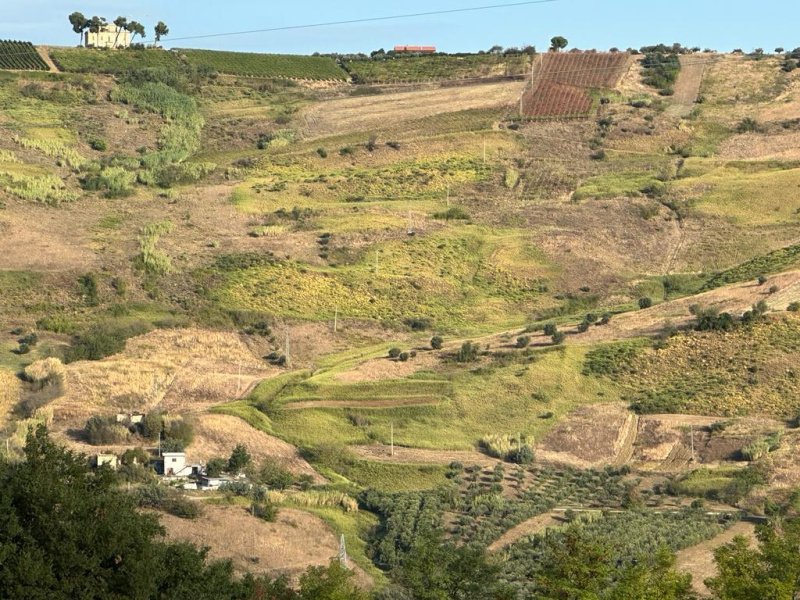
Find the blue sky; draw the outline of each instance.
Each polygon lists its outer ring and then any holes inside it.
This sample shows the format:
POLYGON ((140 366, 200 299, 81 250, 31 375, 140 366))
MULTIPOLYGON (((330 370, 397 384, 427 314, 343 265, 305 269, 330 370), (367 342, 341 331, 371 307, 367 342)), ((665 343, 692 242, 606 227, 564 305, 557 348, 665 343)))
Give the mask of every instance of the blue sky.
MULTIPOLYGON (((445 51, 475 51, 499 44, 505 47, 532 44, 544 49, 553 35, 565 35, 573 47, 601 49, 635 47, 658 42, 676 42, 727 51, 737 47, 749 50, 760 46, 771 52, 777 45, 789 48, 800 47, 800 35, 797 26, 800 9, 796 0, 675 0, 651 3, 629 0, 561 0, 553 3, 483 11, 273 33, 175 41, 174 46, 289 53, 368 51, 397 44, 434 45, 445 51)), ((379 3, 362 0, 342 2, 318 1, 296 2, 220 0, 0 0, 0 39, 24 39, 38 44, 71 45, 77 44, 66 17, 73 10, 110 19, 122 14, 145 23, 151 40, 153 24, 162 19, 170 26, 171 37, 178 37, 343 20, 501 3, 505 0, 406 0, 401 3, 379 3)))

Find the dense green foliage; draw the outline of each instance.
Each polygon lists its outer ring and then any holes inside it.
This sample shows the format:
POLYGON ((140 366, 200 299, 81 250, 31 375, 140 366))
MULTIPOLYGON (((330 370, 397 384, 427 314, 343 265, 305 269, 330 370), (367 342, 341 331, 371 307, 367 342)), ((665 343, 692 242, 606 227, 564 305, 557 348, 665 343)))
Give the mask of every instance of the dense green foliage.
POLYGON ((341 80, 346 78, 346 74, 333 59, 327 57, 234 52, 222 51, 181 49, 180 53, 189 64, 213 68, 220 73, 234 75, 273 78, 293 78, 319 80, 341 80))
MULTIPOLYGON (((536 597, 572 599, 585 598, 634 598, 611 593, 631 575, 627 569, 642 566, 651 573, 670 564, 668 560, 660 559, 661 567, 651 561, 664 551, 674 551, 696 544, 721 532, 724 528, 715 518, 707 517, 703 511, 687 509, 675 512, 629 512, 610 514, 584 522, 578 521, 564 528, 533 536, 511 546, 503 574, 503 579, 513 585, 522 597, 536 597)), ((681 576, 679 588, 688 590, 686 578, 681 576)), ((688 596, 680 594, 674 597, 683 598, 688 596)))
POLYGON ((645 84, 658 89, 664 95, 671 95, 673 91, 673 86, 678 76, 681 67, 678 55, 671 53, 664 53, 656 51, 646 53, 642 61, 643 73, 644 75, 643 80, 645 84))
POLYGON ((112 50, 81 48, 61 48, 51 50, 50 55, 60 70, 68 72, 91 73, 120 74, 132 70, 147 68, 175 68, 179 66, 180 62, 176 54, 159 49, 118 49, 112 50))
MULTIPOLYGON (((187 544, 172 544, 161 541, 163 531, 154 515, 135 511, 134 498, 117 490, 113 473, 109 469, 89 470, 85 457, 62 449, 49 440, 45 428, 41 427, 29 435, 25 450, 25 461, 15 464, 0 462, 0 589, 3 597, 36 600, 216 600, 366 600, 367 596, 351 583, 352 574, 336 564, 309 569, 301 578, 299 590, 290 589, 286 578, 235 578, 229 562, 206 562, 206 552, 187 544)), ((139 495, 139 502, 150 506, 154 497, 171 497, 169 493, 151 485, 149 493, 139 495)))
POLYGON ((30 42, 4 40, 0 40, 0 69, 21 70, 50 70, 47 65, 30 42))

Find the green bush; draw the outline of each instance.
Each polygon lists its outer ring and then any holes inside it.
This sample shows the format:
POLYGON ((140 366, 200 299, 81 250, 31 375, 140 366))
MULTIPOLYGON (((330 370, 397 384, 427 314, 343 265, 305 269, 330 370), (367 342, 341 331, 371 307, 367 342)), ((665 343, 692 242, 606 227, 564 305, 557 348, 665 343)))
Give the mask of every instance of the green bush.
POLYGON ((638 299, 638 305, 640 309, 646 309, 652 307, 653 303, 653 302, 652 298, 648 297, 643 297, 638 299))
POLYGON ((93 416, 87 422, 84 428, 84 435, 89 444, 94 445, 108 445, 125 443, 129 437, 129 432, 127 428, 116 423, 116 420, 112 417, 107 417, 93 416))
POLYGON ((70 346, 64 351, 64 362, 68 363, 80 360, 99 360, 122 351, 128 338, 144 334, 151 329, 148 323, 138 321, 127 324, 106 323, 94 325, 86 331, 74 337, 70 346))
MULTIPOLYGON (((433 336, 431 339, 430 344, 432 349, 437 350, 441 349, 443 345, 443 338, 440 336, 433 336)), ((800 303, 798 303, 798 308, 800 308, 800 303)))

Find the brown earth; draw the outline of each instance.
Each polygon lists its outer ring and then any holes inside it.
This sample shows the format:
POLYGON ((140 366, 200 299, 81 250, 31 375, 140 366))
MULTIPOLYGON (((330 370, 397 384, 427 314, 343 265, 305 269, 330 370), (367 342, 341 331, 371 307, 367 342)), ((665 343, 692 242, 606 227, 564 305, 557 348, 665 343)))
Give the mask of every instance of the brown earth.
POLYGON ((600 404, 580 407, 556 425, 536 446, 536 457, 556 462, 579 465, 583 467, 616 463, 624 464, 629 456, 636 433, 637 417, 629 412, 624 404, 600 404))
MULTIPOLYGON (((326 566, 338 553, 338 538, 320 518, 300 510, 281 507, 276 522, 270 523, 254 517, 243 507, 206 505, 200 518, 193 521, 182 519, 169 515, 161 515, 161 522, 166 529, 168 539, 172 541, 184 541, 209 548, 209 559, 214 560, 231 560, 236 571, 242 574, 249 572, 274 576, 287 575, 295 584, 303 571, 312 566, 326 566)), ((371 587, 371 578, 358 567, 353 566, 357 582, 364 587, 371 587)))
POLYGON ((237 417, 218 414, 203 414, 194 419, 195 429, 195 436, 191 445, 186 449, 187 455, 192 462, 206 463, 212 457, 229 457, 236 444, 244 444, 256 465, 267 458, 275 461, 295 475, 311 475, 317 484, 326 482, 300 455, 295 447, 279 439, 251 427, 237 417))
POLYGON ((356 383, 380 381, 390 379, 400 379, 405 378, 421 370, 429 369, 439 365, 439 360, 436 354, 428 352, 422 352, 409 361, 403 361, 391 360, 385 357, 368 360, 347 371, 339 372, 332 379, 346 383, 356 383))
POLYGON ((675 116, 688 117, 694 107, 698 97, 709 58, 704 56, 680 55, 681 69, 674 87, 674 95, 670 98, 671 102, 668 113, 675 116))
POLYGON ((677 567, 679 571, 691 573, 692 577, 692 584, 695 591, 704 596, 708 596, 710 592, 704 583, 705 580, 716 575, 717 571, 713 554, 716 549, 731 542, 736 536, 743 536, 751 542, 755 541, 755 528, 752 523, 738 522, 721 534, 692 547, 677 552, 677 567))
POLYGON ((390 123, 395 124, 401 121, 421 118, 438 114, 473 109, 509 105, 517 101, 524 85, 520 82, 505 82, 455 87, 447 87, 409 92, 403 92, 365 97, 335 99, 306 109, 299 117, 307 123, 304 132, 306 138, 313 139, 341 133, 351 133, 361 131, 380 130, 390 123))

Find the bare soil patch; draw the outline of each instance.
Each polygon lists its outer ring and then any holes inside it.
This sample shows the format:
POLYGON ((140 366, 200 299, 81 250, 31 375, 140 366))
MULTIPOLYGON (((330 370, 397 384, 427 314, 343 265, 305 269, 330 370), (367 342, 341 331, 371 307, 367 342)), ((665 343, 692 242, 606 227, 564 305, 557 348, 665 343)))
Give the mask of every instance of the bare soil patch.
MULTIPOLYGON (((161 522, 166 530, 166 537, 172 541, 182 541, 209 548, 209 559, 214 560, 231 560, 236 571, 242 574, 249 572, 274 576, 287 575, 295 584, 304 570, 313 566, 326 566, 338 553, 338 538, 320 518, 307 512, 281 507, 277 520, 273 523, 266 522, 250 515, 245 508, 237 506, 226 507, 206 505, 202 516, 197 520, 191 521, 168 515, 161 515, 161 522)), ((366 587, 371 584, 370 578, 356 565, 357 580, 366 587)))
POLYGON ((688 572, 692 575, 692 584, 697 593, 706 596, 711 594, 704 582, 708 578, 715 576, 717 572, 713 554, 716 549, 731 542, 736 536, 742 536, 755 543, 755 528, 752 523, 738 522, 721 534, 711 539, 686 549, 677 552, 677 567, 679 571, 688 572))
POLYGON ((558 455, 565 455, 560 462, 570 462, 576 459, 582 463, 593 464, 607 464, 615 462, 620 452, 629 446, 629 431, 632 427, 635 437, 635 416, 630 413, 623 404, 603 404, 580 407, 559 423, 541 440, 536 449, 537 455, 542 451, 546 452, 548 457, 555 460, 558 455))
POLYGON ((679 58, 681 65, 681 69, 674 87, 674 94, 671 98, 671 105, 667 112, 676 116, 685 117, 690 114, 697 100, 700 90, 707 64, 707 59, 689 55, 683 55, 679 58))
POLYGON ((459 462, 466 466, 474 465, 492 467, 500 461, 476 451, 454 451, 421 449, 395 446, 393 457, 389 447, 378 444, 366 446, 352 446, 348 449, 361 458, 378 461, 417 464, 427 464, 446 465, 452 462, 459 462))
POLYGON ((616 317, 606 326, 592 328, 584 334, 568 337, 568 342, 583 343, 594 343, 657 334, 668 322, 677 327, 685 326, 694 319, 688 308, 694 304, 717 308, 722 312, 740 314, 762 299, 766 301, 771 309, 780 311, 785 310, 789 303, 800 300, 800 271, 790 271, 769 277, 770 285, 776 285, 780 291, 770 296, 763 287, 752 281, 719 288, 693 296, 663 303, 648 309, 625 313, 616 317))
POLYGON ((418 406, 427 406, 439 404, 435 401, 414 399, 415 398, 398 398, 396 399, 341 401, 330 400, 308 401, 293 402, 282 405, 283 410, 294 410, 324 408, 338 408, 342 409, 353 408, 388 408, 418 406))
POLYGON ((307 124, 304 133, 307 138, 317 138, 336 134, 370 130, 381 130, 389 123, 395 124, 402 121, 451 112, 508 105, 517 101, 523 89, 523 82, 503 82, 456 87, 446 87, 428 90, 383 94, 375 96, 335 99, 306 109, 300 116, 307 124))

